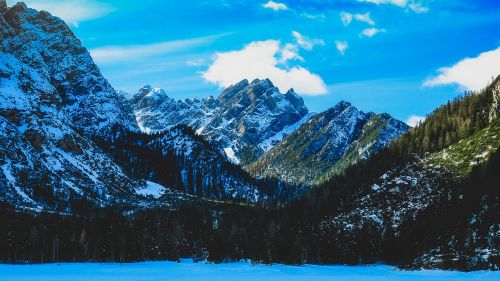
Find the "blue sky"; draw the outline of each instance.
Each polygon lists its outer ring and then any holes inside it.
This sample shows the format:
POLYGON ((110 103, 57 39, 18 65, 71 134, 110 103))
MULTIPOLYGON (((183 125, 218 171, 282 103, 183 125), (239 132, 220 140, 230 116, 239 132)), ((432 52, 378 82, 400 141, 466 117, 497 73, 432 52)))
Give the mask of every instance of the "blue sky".
POLYGON ((217 96, 223 88, 244 78, 270 78, 284 93, 292 86, 304 99, 311 111, 320 112, 334 105, 341 100, 347 100, 362 110, 389 113, 402 120, 417 120, 441 104, 467 90, 474 90, 483 86, 492 76, 500 74, 500 1, 496 0, 300 0, 252 1, 232 0, 168 1, 146 0, 28 0, 26 4, 39 9, 45 9, 66 20, 91 53, 104 74, 115 88, 134 93, 145 84, 163 88, 172 97, 179 98, 217 96))

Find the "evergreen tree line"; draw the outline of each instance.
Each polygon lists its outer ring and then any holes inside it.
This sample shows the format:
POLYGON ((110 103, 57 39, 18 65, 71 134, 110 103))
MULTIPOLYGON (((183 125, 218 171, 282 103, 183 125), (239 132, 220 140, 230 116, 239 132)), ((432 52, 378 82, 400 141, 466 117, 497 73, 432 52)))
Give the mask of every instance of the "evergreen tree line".
MULTIPOLYGON (((125 131, 119 128, 114 128, 110 138, 102 138, 95 141, 119 164, 133 177, 147 179, 182 192, 206 198, 228 200, 232 199, 225 193, 225 189, 228 184, 227 179, 231 178, 248 186, 249 192, 254 186, 264 195, 268 197, 267 204, 284 204, 301 195, 304 190, 302 186, 287 183, 274 179, 265 179, 259 180, 254 178, 239 166, 232 163, 224 158, 216 145, 196 134, 193 129, 185 125, 178 125, 169 130, 147 134, 139 132, 125 131), (176 152, 164 138, 176 131, 191 138, 203 147, 199 150, 193 151, 191 156, 176 152)), ((253 194, 248 194, 244 197, 236 199, 242 201, 248 201, 253 194)))

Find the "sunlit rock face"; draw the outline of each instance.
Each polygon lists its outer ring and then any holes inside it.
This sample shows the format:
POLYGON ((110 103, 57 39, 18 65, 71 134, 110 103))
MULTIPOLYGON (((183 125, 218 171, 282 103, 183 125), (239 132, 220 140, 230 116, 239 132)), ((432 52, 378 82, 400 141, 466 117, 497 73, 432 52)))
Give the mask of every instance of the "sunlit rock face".
POLYGON ((269 79, 251 81, 244 80, 224 90, 218 98, 176 100, 167 96, 162 89, 155 89, 149 86, 143 87, 130 101, 138 123, 142 130, 147 132, 160 131, 179 124, 189 125, 199 134, 205 136, 224 148, 229 159, 236 163, 244 165, 253 162, 266 151, 259 145, 277 135, 284 129, 298 122, 308 114, 308 110, 301 97, 291 90, 284 94, 280 93, 269 79))

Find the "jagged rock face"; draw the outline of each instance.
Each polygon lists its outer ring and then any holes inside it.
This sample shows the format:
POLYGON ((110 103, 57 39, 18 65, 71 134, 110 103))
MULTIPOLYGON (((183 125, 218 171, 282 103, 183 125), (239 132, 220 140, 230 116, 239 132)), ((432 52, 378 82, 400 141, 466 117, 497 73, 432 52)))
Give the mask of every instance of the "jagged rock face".
POLYGON ((195 129, 197 133, 205 136, 214 141, 223 148, 230 159, 234 162, 240 164, 247 164, 258 158, 264 151, 259 145, 279 133, 285 128, 294 124, 306 116, 308 111, 300 97, 291 90, 285 94, 281 94, 271 81, 267 80, 256 80, 251 83, 245 80, 228 88, 216 99, 212 97, 200 100, 199 99, 175 100, 166 96, 162 90, 152 88, 147 86, 140 90, 130 101, 135 113, 137 121, 143 131, 159 131, 180 124, 186 124, 195 129))
POLYGON ((493 96, 493 100, 492 107, 490 111, 489 117, 490 123, 500 115, 500 80, 498 79, 496 80, 498 81, 490 86, 494 88, 492 90, 493 96))
POLYGON ((66 210, 72 199, 86 198, 100 205, 134 200, 134 188, 145 184, 130 178, 90 139, 95 135, 106 136, 113 125, 131 129, 135 128, 120 104, 118 96, 101 74, 89 55, 63 21, 45 12, 38 12, 21 3, 7 9, 3 1, 0 11, 0 104, 0 187, 2 199, 18 207, 39 210, 66 210))
POLYGON ((255 177, 277 177, 288 182, 310 185, 318 182, 322 177, 326 179, 334 172, 339 171, 361 159, 366 158, 372 153, 377 151, 408 130, 408 126, 402 122, 395 119, 386 114, 378 115, 371 113, 365 113, 360 111, 347 102, 342 102, 334 107, 320 114, 314 116, 254 163, 245 168, 255 177))
POLYGON ((106 130, 115 125, 133 128, 134 124, 126 114, 118 96, 108 82, 101 74, 88 52, 63 21, 43 11, 39 12, 28 8, 23 3, 19 3, 9 9, 5 9, 0 20, 2 40, 1 49, 2 53, 1 76, 6 79, 12 78, 10 83, 3 83, 2 98, 7 101, 1 104, 3 108, 13 108, 24 110, 42 106, 51 107, 63 114, 79 129, 90 135, 105 134, 106 130))

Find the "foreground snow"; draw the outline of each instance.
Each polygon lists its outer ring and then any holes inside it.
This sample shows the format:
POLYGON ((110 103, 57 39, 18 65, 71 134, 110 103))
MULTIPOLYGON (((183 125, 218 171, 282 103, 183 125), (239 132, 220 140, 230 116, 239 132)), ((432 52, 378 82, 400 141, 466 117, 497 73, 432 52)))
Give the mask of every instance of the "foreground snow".
POLYGON ((427 281, 442 280, 480 280, 484 281, 493 280, 500 280, 500 272, 474 272, 468 273, 440 271, 398 271, 389 266, 318 266, 308 265, 299 267, 279 265, 268 266, 264 265, 253 265, 249 263, 237 263, 213 265, 214 264, 195 263, 185 260, 180 263, 168 262, 155 262, 128 264, 99 264, 95 263, 87 264, 9 265, 0 265, 0 281, 9 280, 23 281, 28 280, 42 281, 47 280, 55 281, 64 280, 79 281, 86 280, 99 281, 103 280, 110 281, 116 280, 125 281, 131 280, 136 281, 146 280, 150 281, 193 280, 215 281, 234 280, 268 280, 277 281, 284 280, 288 281, 311 280, 333 280, 337 281, 350 280, 381 280, 385 281, 398 280, 423 280, 427 281))

